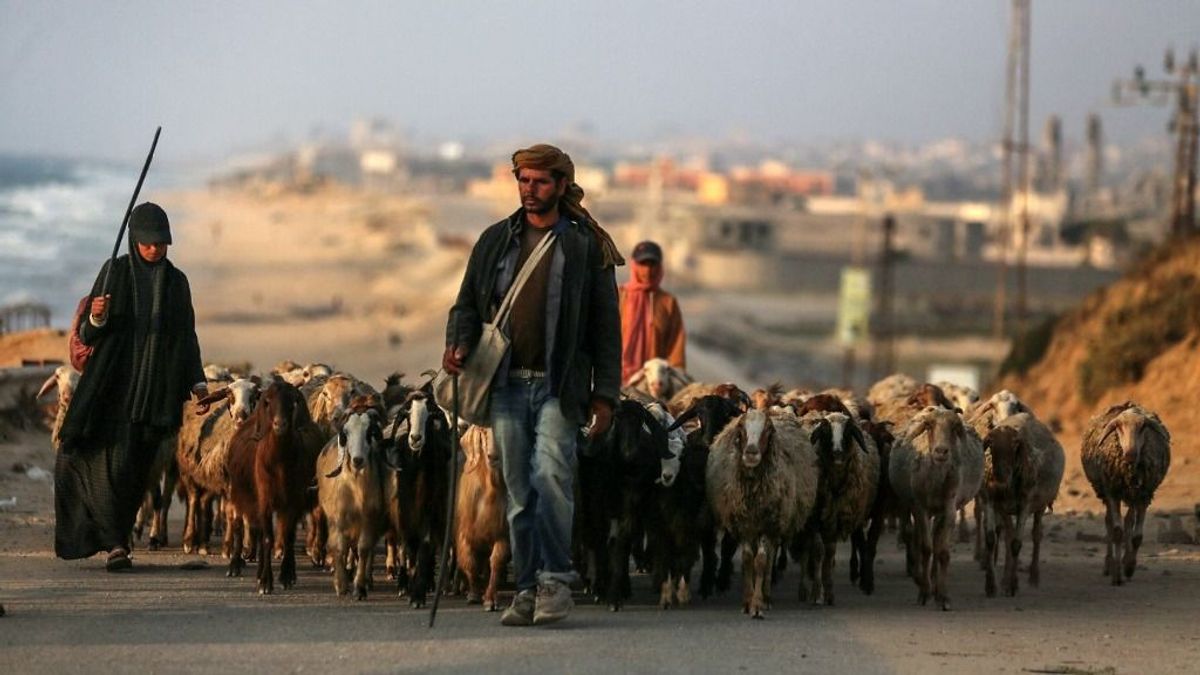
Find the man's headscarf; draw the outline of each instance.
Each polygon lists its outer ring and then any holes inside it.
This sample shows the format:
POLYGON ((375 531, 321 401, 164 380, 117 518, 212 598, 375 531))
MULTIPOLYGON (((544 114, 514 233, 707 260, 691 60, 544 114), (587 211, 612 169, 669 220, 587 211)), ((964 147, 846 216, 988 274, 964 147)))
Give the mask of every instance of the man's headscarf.
POLYGON ((537 144, 530 147, 518 150, 512 156, 514 174, 521 168, 558 172, 567 179, 568 186, 560 202, 567 214, 589 225, 600 244, 604 266, 620 266, 625 262, 618 249, 608 233, 602 229, 598 223, 581 204, 585 192, 575 181, 575 167, 570 157, 555 146, 544 144, 537 144))

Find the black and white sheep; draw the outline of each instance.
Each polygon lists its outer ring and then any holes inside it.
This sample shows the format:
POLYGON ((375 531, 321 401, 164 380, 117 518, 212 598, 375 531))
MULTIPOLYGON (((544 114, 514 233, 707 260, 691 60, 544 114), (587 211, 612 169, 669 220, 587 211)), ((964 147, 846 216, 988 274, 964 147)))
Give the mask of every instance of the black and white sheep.
POLYGON ((347 560, 353 552, 356 565, 353 588, 355 599, 362 600, 367 596, 376 543, 387 526, 388 507, 393 495, 394 484, 390 479, 390 470, 383 442, 381 413, 376 398, 362 397, 355 400, 337 434, 327 442, 317 461, 318 498, 329 529, 328 543, 333 560, 335 593, 342 595, 349 592, 347 560))
POLYGON ((1170 466, 1171 440, 1169 432, 1157 415, 1129 401, 1111 407, 1102 414, 1092 418, 1082 440, 1081 459, 1084 471, 1096 495, 1105 503, 1107 536, 1104 574, 1112 577, 1112 585, 1122 585, 1123 578, 1131 578, 1136 568, 1137 553, 1142 541, 1142 531, 1147 509, 1170 466), (1121 503, 1128 505, 1122 524, 1121 503))
POLYGON ((798 419, 789 411, 761 411, 752 409, 727 426, 714 441, 707 461, 706 486, 709 501, 719 526, 732 533, 742 544, 743 612, 761 620, 768 606, 772 570, 780 545, 798 532, 809 519, 816 501, 820 471, 817 455, 798 419))
MULTIPOLYGON (((813 589, 810 597, 815 602, 822 600, 827 605, 834 604, 832 573, 838 541, 844 540, 863 527, 871 513, 875 501, 880 474, 880 457, 873 440, 866 436, 852 418, 840 412, 811 412, 801 419, 801 425, 806 429, 820 462, 820 476, 816 503, 804 534, 793 540, 793 548, 801 548, 815 537, 821 545, 811 547, 819 553, 820 575, 812 574, 813 589)), ((801 601, 808 599, 803 581, 800 586, 801 601)), ((816 572, 808 565, 803 572, 816 572)), ((804 551, 796 551, 798 557, 804 558, 804 551)))
POLYGON ((625 389, 639 391, 660 402, 667 402, 684 387, 693 382, 685 371, 674 367, 664 358, 653 358, 646 361, 640 370, 636 371, 625 384, 625 389))

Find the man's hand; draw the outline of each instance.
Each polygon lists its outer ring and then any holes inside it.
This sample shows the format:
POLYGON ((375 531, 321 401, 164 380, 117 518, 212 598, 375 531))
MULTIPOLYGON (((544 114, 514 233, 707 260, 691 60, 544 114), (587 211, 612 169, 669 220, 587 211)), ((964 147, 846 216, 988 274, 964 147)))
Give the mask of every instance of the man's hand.
POLYGON ((449 374, 454 375, 461 374, 467 354, 467 347, 459 346, 448 346, 443 354, 442 366, 449 374))
POLYGON ((107 312, 111 296, 110 294, 105 294, 107 295, 94 297, 92 301, 90 313, 91 317, 95 319, 97 323, 103 323, 107 317, 107 312))
POLYGON ((594 441, 606 432, 611 425, 613 414, 612 404, 606 399, 593 397, 591 400, 590 407, 590 413, 591 423, 588 432, 588 437, 589 441, 594 441))

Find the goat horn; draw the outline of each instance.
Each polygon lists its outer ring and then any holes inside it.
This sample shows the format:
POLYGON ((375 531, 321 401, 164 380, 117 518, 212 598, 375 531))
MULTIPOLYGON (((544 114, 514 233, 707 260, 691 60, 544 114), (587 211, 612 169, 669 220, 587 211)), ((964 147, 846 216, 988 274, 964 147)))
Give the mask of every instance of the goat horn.
POLYGON ((673 431, 681 427, 686 422, 698 416, 699 412, 696 406, 694 404, 675 419, 674 423, 667 428, 667 431, 673 431))
POLYGON ((35 398, 40 398, 57 386, 57 374, 52 374, 44 383, 39 390, 35 398))
POLYGON ((646 379, 646 374, 644 370, 639 370, 634 373, 627 382, 626 386, 634 387, 642 382, 646 379))
POLYGON ((231 390, 227 387, 211 393, 201 399, 196 403, 201 407, 210 405, 231 395, 231 390))

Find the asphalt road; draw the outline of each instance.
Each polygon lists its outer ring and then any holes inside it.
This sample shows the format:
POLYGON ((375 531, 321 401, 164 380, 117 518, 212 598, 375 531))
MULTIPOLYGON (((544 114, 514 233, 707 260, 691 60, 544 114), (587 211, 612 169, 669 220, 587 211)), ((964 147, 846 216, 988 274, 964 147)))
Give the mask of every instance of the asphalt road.
MULTIPOLYGON (((775 604, 766 621, 751 621, 742 614, 735 594, 667 612, 655 608, 647 577, 634 577, 636 598, 624 611, 614 614, 576 594, 577 608, 567 621, 551 627, 509 628, 499 625, 499 614, 487 614, 455 597, 444 598, 435 629, 426 628, 428 612, 410 609, 406 600, 380 590, 361 603, 334 596, 329 577, 302 564, 297 588, 267 597, 255 595, 253 578, 226 579, 223 561, 214 556, 205 570, 183 570, 181 564, 197 559, 177 551, 135 553, 136 570, 120 574, 105 573, 101 560, 56 561, 47 550, 0 551, 0 600, 8 611, 0 621, 0 672, 299 672, 304 671, 591 672, 1029 672, 1090 673, 1197 672, 1200 656, 1200 548, 1149 544, 1133 582, 1113 589, 1100 575, 1099 544, 1079 539, 1076 532, 1099 533, 1099 520, 1053 518, 1040 589, 1023 588, 1018 598, 984 598, 981 573, 969 560, 968 546, 958 544, 951 570, 952 613, 915 605, 915 587, 902 576, 901 558, 888 538, 878 566, 878 592, 869 598, 848 587, 844 549, 836 574, 838 605, 814 608, 797 602, 794 565, 775 589, 775 604)), ((46 524, 21 533, 21 540, 50 542, 46 524)))

